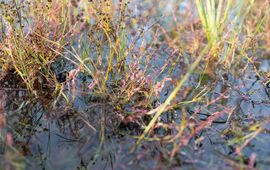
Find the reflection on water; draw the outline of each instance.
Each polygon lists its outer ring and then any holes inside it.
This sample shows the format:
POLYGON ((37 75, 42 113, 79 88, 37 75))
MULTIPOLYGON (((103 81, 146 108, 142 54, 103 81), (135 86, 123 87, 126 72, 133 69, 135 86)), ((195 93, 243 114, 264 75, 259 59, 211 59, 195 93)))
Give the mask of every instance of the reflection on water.
MULTIPOLYGON (((1 114, 5 114, 6 126, 2 128, 2 133, 1 154, 4 159, 0 162, 6 166, 14 162, 27 169, 145 169, 154 169, 158 167, 162 169, 171 168, 184 167, 188 169, 192 168, 205 167, 211 166, 212 168, 229 167, 233 166, 231 161, 235 161, 237 157, 234 152, 234 145, 230 145, 226 144, 229 140, 234 139, 238 135, 249 134, 248 128, 257 123, 264 122, 264 131, 262 132, 244 148, 242 153, 244 159, 248 160, 251 154, 256 154, 256 166, 263 169, 269 165, 269 151, 263 148, 270 148, 269 123, 269 115, 270 101, 265 89, 264 80, 258 79, 253 72, 249 72, 243 77, 239 78, 228 76, 226 81, 222 82, 218 82, 214 88, 216 92, 208 93, 210 99, 216 98, 221 94, 226 92, 227 97, 222 100, 218 103, 202 110, 203 114, 198 114, 198 118, 202 120, 205 119, 206 114, 223 106, 236 107, 230 122, 226 122, 226 118, 216 121, 210 129, 203 130, 198 137, 202 140, 192 139, 189 145, 182 148, 180 153, 170 160, 168 152, 171 148, 172 144, 164 142, 153 141, 144 142, 134 154, 129 152, 135 141, 134 136, 139 135, 140 131, 133 125, 124 126, 119 124, 116 113, 113 112, 111 108, 104 103, 96 102, 89 103, 89 98, 84 95, 78 97, 75 102, 75 106, 65 106, 53 107, 51 99, 32 99, 28 97, 26 91, 1 89, 1 104, 6 107, 0 108, 1 114), (12 134, 13 146, 7 146, 7 139, 2 137, 9 132, 12 134), (16 155, 17 159, 9 155, 16 155)), ((202 106, 194 105, 187 109, 191 114, 202 106)), ((181 112, 176 113, 180 116, 181 112)))

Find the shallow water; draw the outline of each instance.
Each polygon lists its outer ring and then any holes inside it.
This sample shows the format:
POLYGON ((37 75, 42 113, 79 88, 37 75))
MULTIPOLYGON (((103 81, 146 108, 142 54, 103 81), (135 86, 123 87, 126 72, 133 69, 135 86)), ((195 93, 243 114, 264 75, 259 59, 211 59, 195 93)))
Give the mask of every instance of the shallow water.
MULTIPOLYGON (((68 97, 77 96, 71 104, 67 105, 62 99, 55 105, 53 99, 43 95, 38 98, 32 98, 25 89, 8 88, 4 87, 0 89, 0 113, 5 115, 6 125, 2 129, 2 137, 9 133, 12 133, 12 146, 8 145, 9 141, 3 137, 0 144, 0 165, 6 169, 14 167, 18 169, 63 169, 67 170, 82 169, 177 169, 233 169, 248 165, 251 156, 256 154, 256 169, 270 169, 270 130, 269 126, 270 114, 270 91, 265 84, 266 80, 262 77, 258 78, 251 64, 241 76, 235 76, 228 71, 226 78, 220 78, 225 70, 220 70, 219 81, 208 79, 202 84, 198 85, 198 73, 193 74, 184 87, 192 89, 186 100, 191 99, 199 91, 205 88, 211 90, 204 95, 210 100, 214 100, 227 91, 224 98, 217 102, 206 107, 204 101, 185 105, 188 116, 199 110, 199 114, 195 116, 198 122, 202 122, 212 113, 228 108, 234 108, 233 114, 229 118, 225 115, 213 122, 211 126, 202 130, 191 139, 187 146, 182 147, 174 157, 170 160, 170 153, 173 147, 173 143, 166 141, 143 141, 134 153, 129 152, 135 143, 137 138, 142 132, 142 127, 136 122, 125 124, 119 121, 122 115, 114 110, 109 103, 93 98, 87 87, 92 81, 91 77, 84 78, 81 73, 78 78, 76 94, 68 93, 67 84, 64 89, 68 97), (240 139, 254 132, 249 128, 257 124, 262 125, 263 130, 242 149, 242 156, 238 156, 234 150, 246 141, 240 139), (200 87, 195 90, 196 86, 200 87)), ((164 44, 152 59, 152 68, 148 71, 157 81, 161 81, 166 77, 170 77, 178 81, 180 73, 185 72, 188 66, 183 58, 189 58, 189 54, 183 54, 179 60, 179 54, 164 44), (159 76, 154 75, 163 67, 165 61, 168 62, 168 68, 159 76), (172 72, 168 73, 175 61, 172 72)), ((160 2, 156 16, 150 19, 143 28, 147 30, 154 23, 166 25, 172 22, 172 17, 163 19, 165 15, 170 15, 171 5, 163 8, 164 3, 160 2)), ((162 115, 160 120, 165 124, 181 124, 183 114, 179 108, 162 115)), ((134 2, 134 17, 138 17, 144 11, 148 11, 153 5, 134 2)), ((160 95, 159 103, 164 102, 174 87, 168 80, 160 95)), ((261 72, 270 72, 270 60, 262 59, 257 69, 261 72)), ((154 132, 155 136, 175 135, 177 131, 176 127, 170 131, 162 128, 154 132)), ((137 49, 146 40, 152 41, 153 36, 150 32, 136 42, 137 49)), ((70 66, 62 66, 56 62, 55 69, 57 75, 63 70, 68 71, 74 68, 70 66)), ((185 10, 187 1, 181 1, 182 3, 179 7, 180 12, 185 10)), ((144 61, 142 61, 141 69, 145 68, 144 61)), ((133 61, 127 58, 127 64, 133 61)), ((79 44, 73 43, 75 49, 79 44)), ((176 26, 172 24, 165 27, 176 26)), ((133 38, 126 40, 131 42, 133 38)), ((107 54, 104 54, 104 61, 107 54)), ((150 121, 145 121, 146 125, 150 121)))
MULTIPOLYGON (((245 134, 249 134, 249 131, 243 126, 249 127, 249 125, 269 119, 270 109, 270 101, 265 89, 266 88, 261 79, 257 79, 251 68, 244 77, 238 78, 230 76, 226 82, 220 82, 216 84, 215 91, 208 94, 210 98, 216 98, 226 87, 236 87, 228 93, 229 97, 220 104, 236 108, 232 116, 234 120, 226 123, 226 117, 223 117, 220 121, 225 121, 224 123, 213 123, 213 125, 200 133, 198 137, 202 138, 201 142, 191 139, 188 146, 182 148, 180 153, 175 156, 170 162, 167 153, 173 145, 160 142, 143 142, 136 151, 135 153, 130 153, 130 149, 136 140, 134 137, 140 134, 141 130, 132 125, 121 127, 114 116, 110 107, 99 103, 89 103, 89 97, 78 90, 76 99, 73 106, 57 106, 53 108, 50 100, 30 99, 25 91, 1 89, 2 100, 5 107, 5 111, 7 122, 7 126, 2 130, 11 132, 13 135, 13 146, 14 154, 18 154, 22 160, 20 164, 28 169, 117 169, 173 169, 179 167, 186 169, 194 168, 197 169, 217 168, 230 169, 234 166, 229 161, 236 160, 237 156, 233 152, 235 145, 228 146, 227 142, 232 139, 234 135, 229 133, 224 132, 230 128, 238 129, 245 134), (101 123, 103 119, 106 126, 104 131, 101 130, 101 123), (104 136, 105 140, 101 140, 101 136, 104 136)), ((256 167, 260 169, 267 169, 270 163, 270 151, 266 148, 270 147, 270 138, 269 131, 263 131, 244 148, 242 153, 244 159, 248 159, 252 154, 256 153, 256 167)), ((218 107, 213 105, 212 107, 202 110, 203 113, 213 112, 218 107)), ((191 105, 190 111, 195 111, 201 107, 200 105, 191 105)), ((264 61, 260 68, 262 70, 266 69, 268 61, 264 61)), ((7 152, 7 147, 2 143, 1 148, 5 150, 3 153, 7 152)), ((268 127, 270 123, 266 122, 263 127, 268 127)), ((202 119, 205 118, 202 114, 197 116, 202 119)), ((178 112, 178 118, 182 113, 178 112)), ((10 158, 5 157, 6 161, 10 158)))

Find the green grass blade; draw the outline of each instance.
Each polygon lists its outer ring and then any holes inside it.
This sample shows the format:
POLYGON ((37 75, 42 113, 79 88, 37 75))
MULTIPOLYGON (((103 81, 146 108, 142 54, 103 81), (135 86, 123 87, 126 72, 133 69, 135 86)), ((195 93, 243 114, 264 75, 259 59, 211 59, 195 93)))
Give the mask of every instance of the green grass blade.
POLYGON ((191 66, 187 73, 185 75, 179 82, 178 84, 170 95, 166 100, 160 107, 160 108, 155 115, 151 120, 150 122, 146 127, 143 133, 139 138, 136 143, 135 147, 133 147, 131 151, 132 153, 136 148, 136 146, 140 144, 141 142, 149 132, 150 130, 154 125, 157 120, 160 116, 166 109, 171 103, 173 100, 177 95, 177 94, 184 84, 188 79, 189 77, 198 65, 206 52, 208 49, 208 47, 205 47, 196 60, 191 66))

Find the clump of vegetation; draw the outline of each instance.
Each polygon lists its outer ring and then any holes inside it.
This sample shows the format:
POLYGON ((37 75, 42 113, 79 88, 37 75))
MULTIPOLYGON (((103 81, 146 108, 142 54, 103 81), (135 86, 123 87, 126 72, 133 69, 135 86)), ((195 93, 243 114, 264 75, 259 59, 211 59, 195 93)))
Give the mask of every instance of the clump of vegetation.
MULTIPOLYGON (((80 121, 94 132, 98 132, 99 144, 93 157, 97 158, 106 146, 107 132, 125 130, 136 131, 137 136, 132 151, 140 150, 139 146, 156 141, 165 147, 160 151, 165 160, 182 165, 182 161, 176 160, 183 150, 190 145, 195 148, 205 141, 208 135, 214 133, 215 128, 220 128, 216 135, 223 139, 229 148, 234 148, 235 159, 232 166, 254 168, 254 158, 250 157, 249 164, 245 163, 242 150, 259 135, 265 132, 268 121, 256 119, 251 124, 247 119, 241 111, 241 103, 250 102, 252 106, 269 107, 269 66, 263 66, 263 62, 269 60, 269 20, 270 4, 260 0, 256 1, 208 0, 182 1, 174 0, 169 3, 156 1, 134 1, 125 0, 113 1, 105 0, 81 1, 70 0, 42 1, 32 0, 26 1, 0 0, 0 18, 1 22, 0 33, 0 88, 26 92, 17 94, 26 98, 32 104, 17 101, 9 107, 15 113, 37 107, 53 119, 62 120, 66 116, 70 123, 70 130, 77 140, 81 139, 76 123, 80 121), (257 82, 262 83, 264 90, 253 89, 257 82), (250 88, 244 78, 255 79, 250 88), (264 96, 259 101, 254 95, 264 96), (225 129, 220 127, 215 124, 223 124, 225 129), (91 117, 95 117, 96 111, 98 116, 92 121, 91 117), (260 93, 266 94, 268 98, 260 93)), ((33 134, 37 127, 35 123, 43 119, 43 115, 36 120, 32 120, 32 115, 19 115, 19 120, 24 118, 25 122, 17 122, 20 128, 14 128, 11 123, 7 128, 18 143, 23 141, 25 133, 33 134), (21 131, 25 125, 31 130, 21 131)), ((0 106, 1 120, 6 120, 4 111, 5 106, 0 106)), ((1 130, 9 125, 2 123, 1 130)), ((60 129, 66 127, 59 125, 60 129)))

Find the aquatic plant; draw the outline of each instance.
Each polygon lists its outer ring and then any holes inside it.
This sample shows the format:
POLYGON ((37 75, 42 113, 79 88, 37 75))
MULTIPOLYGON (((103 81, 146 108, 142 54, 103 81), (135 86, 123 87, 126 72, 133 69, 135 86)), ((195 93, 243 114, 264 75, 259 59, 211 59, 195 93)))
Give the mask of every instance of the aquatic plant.
MULTIPOLYGON (((185 1, 181 0, 161 1, 131 1, 127 0, 111 1, 92 0, 18 1, 10 1, 0 2, 0 89, 12 91, 7 99, 0 98, 0 103, 7 100, 8 106, 0 106, 0 128, 8 130, 8 135, 1 133, 2 140, 10 145, 1 155, 7 165, 16 166, 14 158, 22 151, 14 149, 25 145, 30 138, 38 133, 57 134, 46 126, 55 121, 53 128, 59 128, 59 138, 85 145, 92 139, 96 140, 93 149, 85 151, 88 159, 81 158, 81 167, 88 167, 89 163, 107 159, 114 160, 108 150, 113 150, 110 141, 117 143, 124 137, 128 138, 128 149, 120 150, 124 157, 131 145, 130 141, 134 142, 133 152, 141 154, 131 161, 143 159, 147 154, 156 156, 152 151, 158 152, 158 162, 166 167, 183 166, 186 152, 205 149, 203 144, 211 142, 218 138, 227 150, 235 154, 228 154, 222 150, 214 160, 229 160, 230 167, 254 168, 256 159, 251 156, 246 159, 245 149, 267 131, 268 119, 263 115, 259 118, 255 117, 256 107, 269 108, 269 79, 268 66, 261 64, 269 58, 269 2, 236 0, 203 0, 185 1), (252 106, 248 110, 240 109, 243 104, 252 106), (194 12, 194 7, 197 7, 198 13, 194 12)), ((45 155, 41 152, 37 154, 43 163, 45 155)), ((24 164, 19 160, 18 167, 27 164, 27 160, 23 158, 24 164)), ((26 155, 31 152, 28 147, 26 155)), ((155 159, 150 155, 151 162, 155 159)))

